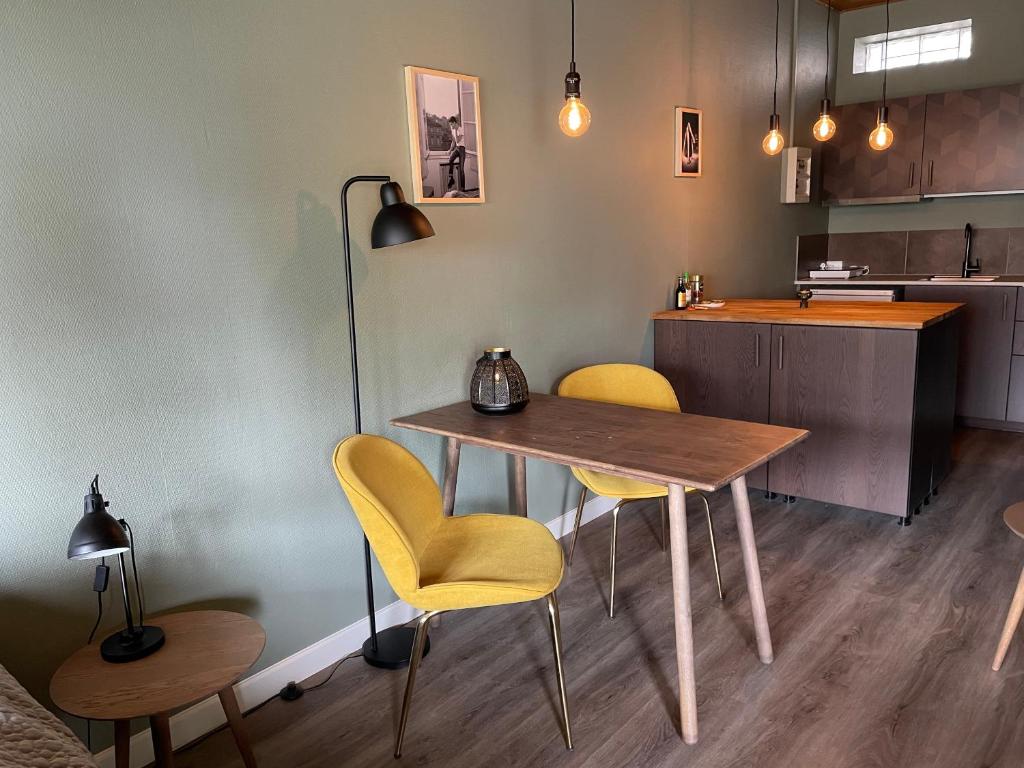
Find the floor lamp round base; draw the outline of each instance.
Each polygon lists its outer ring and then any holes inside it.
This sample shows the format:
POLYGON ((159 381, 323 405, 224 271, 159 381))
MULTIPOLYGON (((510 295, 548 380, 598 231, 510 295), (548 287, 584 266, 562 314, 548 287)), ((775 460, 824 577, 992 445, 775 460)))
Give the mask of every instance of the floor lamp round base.
MULTIPOLYGON (((372 666, 387 669, 398 669, 406 667, 410 662, 415 634, 415 629, 410 627, 394 627, 377 633, 377 648, 373 649, 373 637, 369 638, 363 643, 362 650, 364 660, 372 666)), ((430 649, 430 640, 428 635, 424 647, 424 656, 428 654, 430 649)))

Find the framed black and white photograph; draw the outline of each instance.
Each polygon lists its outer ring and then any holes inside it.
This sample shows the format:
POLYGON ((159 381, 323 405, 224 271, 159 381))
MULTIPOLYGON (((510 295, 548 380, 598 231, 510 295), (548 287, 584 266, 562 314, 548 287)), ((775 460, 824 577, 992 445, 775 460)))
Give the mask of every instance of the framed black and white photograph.
POLYGON ((414 197, 416 203, 482 203, 485 199, 479 92, 479 79, 472 76, 407 65, 405 69, 414 197))
POLYGON ((701 151, 703 146, 702 133, 702 110, 683 107, 675 107, 675 133, 674 176, 679 177, 700 177, 702 173, 701 151))

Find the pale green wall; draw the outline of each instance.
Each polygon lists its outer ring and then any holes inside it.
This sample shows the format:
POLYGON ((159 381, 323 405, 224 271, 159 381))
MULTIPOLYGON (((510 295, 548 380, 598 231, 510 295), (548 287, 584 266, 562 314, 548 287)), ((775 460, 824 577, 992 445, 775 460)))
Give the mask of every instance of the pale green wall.
MULTIPOLYGON (((969 18, 973 20, 973 45, 970 59, 890 71, 888 78, 888 93, 895 97, 1024 82, 1024 54, 1020 48, 1024 31, 1024 3, 1019 0, 973 0, 969 4, 959 0, 900 0, 890 6, 891 28, 895 30, 969 18)), ((1024 223, 1024 194, 1003 196, 939 199, 913 204, 835 208, 830 211, 829 230, 833 232, 878 231, 955 228, 969 221, 980 227, 1017 227, 1024 223)), ((884 5, 841 14, 836 103, 855 103, 880 99, 881 73, 851 74, 854 39, 885 31, 884 5)))
MULTIPOLYGON (((584 139, 568 140, 555 127, 568 55, 568 3, 537 0, 190 2, 3 2, 0 32, 0 301, 2 525, 0 661, 42 698, 56 663, 85 640, 94 611, 89 565, 63 559, 92 472, 99 472, 112 509, 135 525, 150 608, 159 610, 199 604, 239 608, 257 617, 269 631, 264 667, 363 616, 362 541, 328 463, 334 444, 352 428, 337 193, 342 179, 357 173, 390 173, 410 190, 403 64, 418 64, 480 76, 488 203, 481 206, 427 208, 438 234, 432 240, 376 253, 367 248, 376 190, 366 185, 353 193, 356 276, 366 429, 400 439, 437 472, 441 463, 441 441, 389 429, 386 419, 464 398, 473 361, 485 345, 510 345, 538 392, 575 367, 601 361, 651 361, 650 311, 662 308, 679 269, 702 270, 714 296, 789 295, 795 235, 825 229, 822 208, 778 205, 778 163, 759 151, 770 105, 773 6, 736 0, 584 0, 578 4, 577 59, 595 122, 584 139), (685 181, 671 177, 673 112, 676 102, 705 109, 705 177, 685 181)), ((508 473, 504 457, 467 448, 462 465, 458 511, 506 509, 508 473)), ((548 521, 572 506, 574 495, 565 469, 529 463, 531 515, 548 521)), ((805 67, 820 72, 824 8, 804 3, 805 67)), ((808 77, 799 117, 809 132, 819 86, 808 77)), ((378 605, 394 599, 378 571, 378 605)))

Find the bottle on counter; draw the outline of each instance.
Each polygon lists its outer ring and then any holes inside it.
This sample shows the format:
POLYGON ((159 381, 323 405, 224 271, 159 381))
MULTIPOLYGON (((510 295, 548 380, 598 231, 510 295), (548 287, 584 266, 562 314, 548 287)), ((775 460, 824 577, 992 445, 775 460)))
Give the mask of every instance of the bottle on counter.
POLYGON ((704 300, 704 279, 703 275, 694 273, 691 282, 691 303, 698 304, 704 300))
POLYGON ((685 298, 685 302, 682 308, 689 308, 692 303, 692 293, 690 280, 688 272, 684 272, 681 278, 684 290, 685 298))
POLYGON ((675 309, 686 309, 688 306, 688 290, 684 276, 680 275, 677 278, 675 305, 675 309))

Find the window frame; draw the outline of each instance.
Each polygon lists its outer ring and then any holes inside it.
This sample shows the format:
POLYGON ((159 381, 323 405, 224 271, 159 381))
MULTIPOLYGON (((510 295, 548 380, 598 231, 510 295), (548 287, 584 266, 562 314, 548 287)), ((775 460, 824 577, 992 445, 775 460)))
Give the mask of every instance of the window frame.
POLYGON ((889 32, 887 46, 885 33, 873 34, 855 38, 854 42, 852 75, 869 74, 895 69, 925 66, 930 64, 965 60, 970 58, 973 52, 973 17, 954 21, 897 30, 889 32), (924 41, 950 32, 957 32, 957 46, 924 51, 924 41), (913 49, 893 56, 892 47, 906 41, 915 43, 913 49), (938 58, 937 55, 947 51, 955 51, 955 55, 938 58), (922 61, 922 56, 929 56, 927 60, 922 61))

